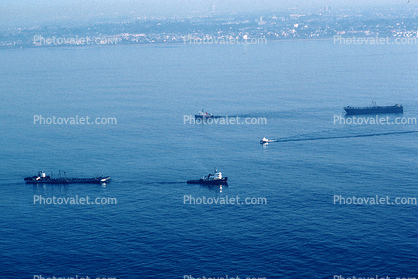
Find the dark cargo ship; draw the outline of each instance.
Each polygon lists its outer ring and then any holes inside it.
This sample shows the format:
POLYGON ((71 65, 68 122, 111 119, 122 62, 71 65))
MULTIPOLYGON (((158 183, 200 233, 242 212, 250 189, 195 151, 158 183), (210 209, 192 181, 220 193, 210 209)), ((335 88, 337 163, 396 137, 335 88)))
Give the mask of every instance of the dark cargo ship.
POLYGON ((372 114, 377 114, 398 113, 403 113, 403 106, 401 105, 396 104, 393 106, 376 106, 376 105, 369 107, 349 107, 351 106, 344 107, 344 111, 345 110, 347 115, 351 115, 372 114))
POLYGON ((219 185, 223 185, 227 184, 227 177, 222 177, 222 173, 217 171, 216 168, 214 174, 210 174, 198 180, 188 180, 187 183, 190 184, 202 184, 219 185))
POLYGON ((103 177, 85 178, 53 178, 52 179, 50 175, 47 176, 43 171, 40 171, 37 176, 30 177, 26 177, 25 179, 26 183, 33 184, 43 183, 48 184, 59 184, 80 183, 91 183, 100 184, 108 182, 110 180, 110 176, 103 177))

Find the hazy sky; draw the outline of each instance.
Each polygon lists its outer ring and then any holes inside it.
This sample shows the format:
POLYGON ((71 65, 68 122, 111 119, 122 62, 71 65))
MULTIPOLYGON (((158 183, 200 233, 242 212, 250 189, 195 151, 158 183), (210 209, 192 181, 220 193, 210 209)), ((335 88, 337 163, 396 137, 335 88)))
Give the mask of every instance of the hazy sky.
POLYGON ((76 21, 96 16, 107 15, 121 15, 148 16, 171 15, 181 14, 200 11, 199 12, 204 13, 212 10, 213 4, 216 12, 230 12, 253 11, 251 12, 266 10, 279 11, 288 8, 297 7, 302 8, 314 8, 324 6, 340 7, 349 5, 354 6, 410 5, 416 5, 417 0, 295 0, 291 1, 279 0, 164 0, 0 0, 0 26, 5 27, 17 27, 31 25, 39 25, 49 21, 62 20, 76 21))

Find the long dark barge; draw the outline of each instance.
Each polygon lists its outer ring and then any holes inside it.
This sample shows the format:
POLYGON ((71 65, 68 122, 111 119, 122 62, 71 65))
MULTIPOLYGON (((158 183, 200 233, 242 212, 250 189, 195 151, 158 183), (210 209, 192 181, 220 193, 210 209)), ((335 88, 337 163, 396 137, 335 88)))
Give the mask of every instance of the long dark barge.
POLYGON ((50 175, 47 176, 44 172, 40 171, 37 176, 28 177, 24 178, 25 182, 31 184, 60 184, 81 183, 102 184, 110 181, 110 176, 103 176, 91 178, 53 178, 52 179, 50 175))
POLYGON ((214 174, 209 174, 200 179, 196 180, 188 180, 187 183, 190 184, 195 184, 214 185, 227 185, 227 181, 228 177, 222 177, 222 173, 217 171, 216 168, 214 174))
POLYGON ((401 105, 396 104, 393 106, 381 106, 361 107, 349 107, 351 106, 344 107, 344 111, 345 110, 347 115, 351 115, 372 114, 378 114, 399 113, 403 113, 403 106, 401 105))

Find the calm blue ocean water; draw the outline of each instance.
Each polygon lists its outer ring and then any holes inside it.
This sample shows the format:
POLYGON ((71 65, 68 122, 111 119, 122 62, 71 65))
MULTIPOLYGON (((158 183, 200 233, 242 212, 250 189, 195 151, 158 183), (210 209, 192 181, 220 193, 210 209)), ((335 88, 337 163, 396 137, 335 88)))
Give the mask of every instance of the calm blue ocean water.
POLYGON ((161 45, 25 49, 0 51, 0 213, 0 278, 32 278, 36 275, 64 277, 169 278, 202 277, 331 278, 335 275, 350 276, 418 276, 418 236, 417 205, 334 205, 334 195, 345 197, 418 197, 418 133, 402 133, 406 131, 418 131, 418 125, 342 125, 332 123, 346 105, 369 105, 373 99, 380 105, 404 104, 404 117, 418 117, 417 45, 335 45, 330 41, 289 41, 255 45, 161 45), (57 175, 61 169, 69 176, 86 177, 109 174, 113 180, 106 185, 26 185, 22 179, 40 170, 57 175), (266 125, 184 125, 184 116, 196 114, 202 108, 214 114, 268 119, 266 125), (45 117, 116 117, 117 125, 33 125, 34 115, 45 117), (113 205, 34 205, 34 196, 51 197, 114 197, 118 202, 113 205), (266 198, 267 205, 201 205, 183 204, 184 196, 222 198, 266 198), (230 178, 228 187, 208 187, 186 184, 185 180, 198 178, 212 171, 215 166, 230 178), (264 147, 258 143, 263 136, 279 140, 264 147))

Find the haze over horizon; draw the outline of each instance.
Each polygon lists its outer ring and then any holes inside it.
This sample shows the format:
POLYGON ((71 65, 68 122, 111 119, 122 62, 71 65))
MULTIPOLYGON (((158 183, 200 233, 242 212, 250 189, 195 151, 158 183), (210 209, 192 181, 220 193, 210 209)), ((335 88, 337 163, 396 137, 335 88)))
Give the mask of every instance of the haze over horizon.
POLYGON ((368 1, 362 0, 354 0, 349 2, 341 0, 318 0, 308 1, 304 0, 288 1, 281 0, 277 1, 269 0, 261 0, 257 1, 245 0, 177 0, 173 1, 151 0, 74 0, 70 1, 54 0, 14 0, 16 1, 0 4, 0 27, 6 28, 15 27, 24 27, 42 25, 55 22, 82 22, 97 18, 132 16, 172 16, 189 14, 202 15, 213 11, 221 13, 230 12, 282 11, 290 8, 305 9, 318 9, 324 6, 330 6, 334 8, 353 7, 375 7, 394 6, 417 7, 417 0, 372 0, 368 1))

